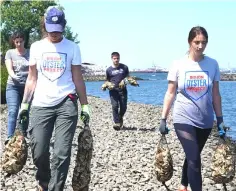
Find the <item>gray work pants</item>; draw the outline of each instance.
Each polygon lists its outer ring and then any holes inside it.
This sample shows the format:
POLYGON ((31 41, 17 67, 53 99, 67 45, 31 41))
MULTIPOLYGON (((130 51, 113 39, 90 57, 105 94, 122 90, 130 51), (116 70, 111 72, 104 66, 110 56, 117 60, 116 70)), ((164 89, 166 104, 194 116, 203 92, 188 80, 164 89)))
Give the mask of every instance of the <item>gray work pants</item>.
POLYGON ((72 141, 74 136, 78 118, 78 107, 77 100, 72 100, 68 97, 62 102, 56 106, 50 107, 40 107, 32 106, 30 114, 29 123, 30 144, 32 152, 33 161, 37 168, 36 178, 41 185, 48 185, 48 191, 62 191, 67 177, 71 154, 72 141), (50 170, 50 153, 49 151, 50 141, 54 129, 55 136, 52 161, 50 170))

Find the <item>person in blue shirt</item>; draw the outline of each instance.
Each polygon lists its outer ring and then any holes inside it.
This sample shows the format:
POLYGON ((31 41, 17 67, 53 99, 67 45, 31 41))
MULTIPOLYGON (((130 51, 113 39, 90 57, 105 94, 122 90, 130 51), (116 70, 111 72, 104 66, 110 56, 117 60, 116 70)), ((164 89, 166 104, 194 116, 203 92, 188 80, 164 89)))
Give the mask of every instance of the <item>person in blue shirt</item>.
POLYGON ((114 123, 113 128, 116 130, 120 130, 123 126, 123 117, 127 109, 127 89, 125 84, 125 80, 129 75, 129 71, 128 66, 119 62, 120 60, 120 55, 118 52, 114 52, 111 54, 111 58, 113 63, 106 71, 106 75, 107 81, 111 82, 114 84, 114 88, 110 90, 109 91, 110 98, 112 106, 113 119, 114 123))

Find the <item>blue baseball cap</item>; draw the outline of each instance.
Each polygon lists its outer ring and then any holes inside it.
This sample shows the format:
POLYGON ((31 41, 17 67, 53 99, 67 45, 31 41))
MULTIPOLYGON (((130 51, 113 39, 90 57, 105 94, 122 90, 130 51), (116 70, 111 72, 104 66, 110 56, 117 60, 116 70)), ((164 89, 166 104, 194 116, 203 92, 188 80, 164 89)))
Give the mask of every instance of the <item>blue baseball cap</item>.
POLYGON ((63 32, 65 27, 66 22, 65 17, 65 16, 64 12, 56 7, 52 6, 50 6, 46 11, 45 15, 44 13, 45 19, 45 27, 47 32, 63 32))

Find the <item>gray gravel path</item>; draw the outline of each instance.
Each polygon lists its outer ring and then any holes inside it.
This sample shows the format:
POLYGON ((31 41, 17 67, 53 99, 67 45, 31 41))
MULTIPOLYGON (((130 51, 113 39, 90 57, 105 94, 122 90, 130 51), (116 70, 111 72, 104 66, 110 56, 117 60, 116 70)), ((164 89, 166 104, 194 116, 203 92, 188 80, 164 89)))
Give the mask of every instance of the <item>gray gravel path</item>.
MULTIPOLYGON (((91 164, 91 174, 90 191, 163 191, 167 190, 163 185, 156 180, 153 170, 154 157, 158 141, 161 135, 153 130, 158 127, 160 119, 161 108, 149 105, 129 103, 127 112, 124 118, 124 122, 125 128, 120 131, 113 130, 112 123, 111 106, 109 102, 93 97, 89 97, 89 101, 92 108, 92 113, 91 126, 93 137, 93 156, 91 164)), ((29 155, 27 162, 22 171, 17 174, 10 177, 5 177, 5 173, 1 170, 0 186, 0 190, 5 191, 24 191, 26 190, 31 191, 35 190, 36 182, 34 177, 35 173, 35 167, 32 162, 31 154, 29 148, 29 155)), ((171 191, 176 191, 179 185, 184 154, 179 142, 173 129, 171 117, 167 120, 172 131, 167 136, 167 138, 173 159, 175 171, 173 177, 166 184, 171 191)), ((222 184, 215 184, 210 178, 211 171, 210 168, 210 163, 217 141, 216 137, 211 135, 202 153, 202 164, 203 186, 203 191, 219 191, 224 190, 222 184)), ((72 158, 68 176, 64 190, 68 191, 72 191, 71 182, 73 170, 75 163, 77 144, 77 139, 78 135, 81 130, 79 121, 77 130, 73 141, 72 158)), ((0 153, 4 147, 3 143, 6 137, 6 129, 7 109, 5 105, 1 105, 1 142, 0 153)), ((227 191, 236 191, 236 177, 232 182, 227 185, 227 191)))

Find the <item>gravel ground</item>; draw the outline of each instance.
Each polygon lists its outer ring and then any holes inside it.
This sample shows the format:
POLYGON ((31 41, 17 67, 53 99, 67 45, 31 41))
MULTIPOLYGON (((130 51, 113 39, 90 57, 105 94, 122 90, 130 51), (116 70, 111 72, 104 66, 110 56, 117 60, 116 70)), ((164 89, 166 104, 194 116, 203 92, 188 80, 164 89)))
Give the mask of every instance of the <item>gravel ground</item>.
MULTIPOLYGON (((171 130, 167 137, 174 164, 174 173, 172 178, 166 183, 166 187, 156 180, 153 168, 155 153, 158 142, 160 138, 160 134, 155 131, 155 127, 159 126, 161 112, 161 108, 156 106, 141 104, 129 103, 127 112, 124 118, 124 128, 119 131, 115 131, 112 127, 112 121, 111 106, 109 102, 98 98, 89 96, 89 102, 92 108, 91 128, 93 136, 93 154, 91 164, 91 178, 89 190, 98 191, 163 191, 167 190, 176 191, 179 185, 181 176, 181 171, 184 158, 184 153, 173 129, 171 115, 167 121, 171 130)), ((29 154, 27 162, 22 171, 17 174, 7 178, 5 173, 1 170, 0 186, 2 191, 27 191, 34 191, 37 184, 35 177, 36 168, 32 162, 31 154, 29 148, 29 154)), ((212 132, 211 138, 210 136, 202 153, 202 165, 203 187, 203 191, 219 191, 224 189, 221 184, 215 184, 210 177, 211 172, 210 165, 212 156, 217 143, 217 139, 212 132)), ((72 159, 64 191, 72 191, 71 183, 77 148, 77 140, 78 136, 81 131, 81 122, 79 122, 73 142, 72 153, 72 159)), ((1 139, 0 152, 2 153, 4 146, 3 144, 6 137, 6 130, 7 110, 6 105, 1 105, 1 139)), ((236 191, 236 177, 232 182, 227 185, 227 191, 236 191)))

